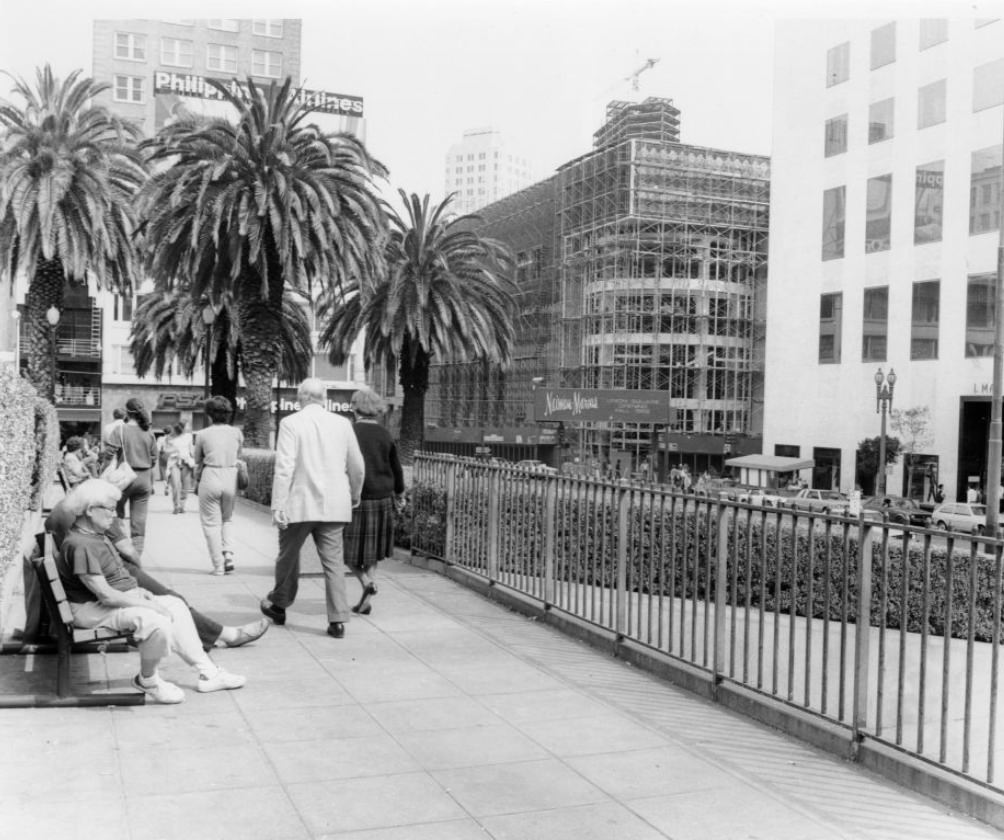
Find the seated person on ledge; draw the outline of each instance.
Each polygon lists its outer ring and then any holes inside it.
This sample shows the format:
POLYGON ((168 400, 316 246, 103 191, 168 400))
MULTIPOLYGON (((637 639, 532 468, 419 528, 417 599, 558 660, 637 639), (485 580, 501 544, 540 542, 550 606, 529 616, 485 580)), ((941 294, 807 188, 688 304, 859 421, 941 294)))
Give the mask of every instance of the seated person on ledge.
POLYGON ((132 685, 157 703, 181 703, 185 696, 181 688, 159 677, 158 664, 172 651, 198 672, 198 691, 203 692, 241 688, 246 682, 244 677, 227 672, 213 663, 202 648, 188 607, 181 599, 170 595, 156 595, 141 587, 125 567, 112 543, 105 534, 115 517, 120 491, 112 485, 99 479, 92 479, 74 489, 65 500, 75 523, 64 539, 56 562, 76 626, 82 628, 102 627, 131 634, 138 644, 140 655, 140 670, 132 685))
MULTIPOLYGON (((238 647, 257 640, 268 630, 270 623, 267 619, 262 619, 240 626, 225 626, 189 606, 190 612, 203 649, 208 651, 215 646, 226 647, 238 647)), ((139 586, 155 595, 170 595, 185 600, 181 595, 161 583, 141 568, 131 542, 122 528, 120 519, 114 518, 104 534, 114 546, 127 571, 137 582, 139 586)), ((54 506, 45 523, 45 529, 53 534, 56 550, 60 551, 65 537, 70 531, 76 518, 70 507, 76 488, 54 506)))

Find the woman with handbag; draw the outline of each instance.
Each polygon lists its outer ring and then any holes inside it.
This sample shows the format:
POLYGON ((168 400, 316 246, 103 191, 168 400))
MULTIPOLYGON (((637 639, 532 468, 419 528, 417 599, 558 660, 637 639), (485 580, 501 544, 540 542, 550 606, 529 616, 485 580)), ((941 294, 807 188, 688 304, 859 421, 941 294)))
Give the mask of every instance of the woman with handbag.
POLYGON ((238 481, 239 457, 243 443, 242 432, 228 423, 231 413, 231 402, 223 396, 214 396, 206 403, 205 412, 211 424, 197 434, 195 444, 195 477, 198 487, 199 508, 200 518, 212 562, 212 575, 222 575, 234 572, 232 532, 232 520, 238 481))
POLYGON ((156 436, 150 431, 150 419, 141 400, 130 397, 125 406, 126 421, 111 432, 103 456, 103 462, 111 461, 112 465, 101 475, 116 484, 112 475, 117 469, 126 473, 125 464, 136 474, 122 490, 122 495, 117 504, 117 515, 121 520, 126 517, 126 505, 129 509, 130 534, 137 558, 141 557, 144 544, 149 500, 153 490, 153 468, 157 458, 156 436))

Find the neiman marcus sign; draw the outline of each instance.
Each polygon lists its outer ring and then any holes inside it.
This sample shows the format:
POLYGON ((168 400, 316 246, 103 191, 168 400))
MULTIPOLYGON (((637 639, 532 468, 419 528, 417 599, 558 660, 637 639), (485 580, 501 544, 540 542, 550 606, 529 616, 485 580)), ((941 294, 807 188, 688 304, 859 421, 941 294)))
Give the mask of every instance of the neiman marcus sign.
POLYGON ((540 387, 536 389, 534 403, 534 421, 571 422, 620 422, 665 424, 670 422, 670 403, 668 391, 650 390, 630 390, 551 388, 540 387))

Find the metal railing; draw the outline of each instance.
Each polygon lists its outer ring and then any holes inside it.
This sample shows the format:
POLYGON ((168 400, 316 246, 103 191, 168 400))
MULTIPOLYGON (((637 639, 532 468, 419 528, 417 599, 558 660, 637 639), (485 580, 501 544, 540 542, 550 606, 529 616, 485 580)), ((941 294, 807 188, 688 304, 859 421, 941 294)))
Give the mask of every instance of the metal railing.
POLYGON ((621 484, 565 475, 552 475, 470 459, 418 454, 412 500, 412 550, 439 558, 540 601, 547 609, 560 610, 706 671, 716 683, 730 682, 845 727, 854 744, 873 738, 979 783, 995 787, 1001 630, 1002 544, 999 540, 853 518, 763 507, 675 492, 659 485, 621 484))

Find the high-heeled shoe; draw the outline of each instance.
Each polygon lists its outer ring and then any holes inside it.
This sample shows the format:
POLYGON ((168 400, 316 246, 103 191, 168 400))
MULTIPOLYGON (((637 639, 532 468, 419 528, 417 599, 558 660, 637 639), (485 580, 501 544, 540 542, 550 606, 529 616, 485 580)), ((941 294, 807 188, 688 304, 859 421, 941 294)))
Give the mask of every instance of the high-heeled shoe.
POLYGON ((361 598, 357 605, 351 608, 352 612, 363 615, 371 614, 372 608, 369 603, 369 599, 378 593, 376 585, 372 583, 368 583, 363 589, 361 598))

